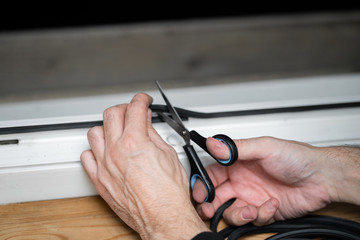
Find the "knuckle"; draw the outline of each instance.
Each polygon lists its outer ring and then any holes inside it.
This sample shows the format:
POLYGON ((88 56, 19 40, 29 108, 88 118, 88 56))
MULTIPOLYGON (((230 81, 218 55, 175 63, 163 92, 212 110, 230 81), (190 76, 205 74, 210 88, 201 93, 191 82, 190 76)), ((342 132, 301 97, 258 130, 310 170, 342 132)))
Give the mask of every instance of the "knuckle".
POLYGON ((141 144, 139 144, 139 142, 140 136, 137 136, 135 133, 131 132, 132 133, 126 133, 126 135, 124 135, 124 140, 121 145, 122 145, 122 147, 121 149, 126 151, 128 152, 132 152, 137 150, 141 144))
POLYGON ((90 151, 91 150, 86 150, 81 153, 80 158, 82 158, 82 159, 87 157, 89 155, 90 151))
POLYGON ((103 120, 105 121, 113 119, 118 117, 124 113, 125 112, 128 105, 129 104, 119 104, 110 107, 104 110, 103 115, 103 120))
POLYGON ((102 174, 100 173, 98 173, 97 178, 98 182, 103 186, 106 186, 108 182, 107 178, 102 174))
POLYGON ((134 99, 138 99, 142 101, 146 101, 151 97, 147 94, 142 92, 138 93, 134 96, 134 99))
POLYGON ((99 133, 103 130, 101 126, 97 126, 90 128, 88 132, 87 131, 87 135, 88 139, 94 139, 98 137, 99 137, 99 133))
POLYGON ((121 157, 123 150, 124 149, 118 150, 117 148, 111 147, 110 146, 109 150, 106 155, 104 163, 107 167, 108 166, 113 162, 116 162, 120 157, 121 159, 121 157))
POLYGON ((114 106, 113 106, 111 107, 110 107, 104 110, 103 115, 103 119, 105 120, 113 118, 114 114, 115 116, 118 111, 118 107, 114 106))
POLYGON ((91 150, 86 150, 82 152, 80 156, 80 160, 82 161, 86 161, 84 160, 87 159, 90 155, 91 154, 92 154, 91 150))
POLYGON ((127 105, 127 109, 137 108, 136 107, 138 106, 139 102, 132 101, 127 105))
POLYGON ((97 173, 97 176, 96 177, 98 180, 102 185, 106 185, 109 181, 109 175, 104 167, 99 166, 97 173))
POLYGON ((133 101, 128 104, 128 109, 135 109, 139 108, 148 107, 144 105, 147 105, 142 101, 133 101))
POLYGON ((136 107, 138 106, 147 107, 150 103, 152 100, 152 98, 148 95, 145 93, 137 93, 132 100, 128 105, 128 108, 136 107))

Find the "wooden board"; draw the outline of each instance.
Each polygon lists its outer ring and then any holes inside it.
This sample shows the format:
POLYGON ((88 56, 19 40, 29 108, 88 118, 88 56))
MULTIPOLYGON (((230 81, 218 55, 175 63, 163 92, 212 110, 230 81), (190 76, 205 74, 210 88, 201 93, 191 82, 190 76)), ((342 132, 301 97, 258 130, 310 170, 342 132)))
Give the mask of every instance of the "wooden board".
POLYGON ((0 206, 0 239, 138 239, 136 233, 126 226, 112 211, 100 197, 89 197, 85 198, 81 198, 58 200, 44 201, 6 205, 0 206))
POLYGON ((203 85, 214 83, 234 82, 302 76, 355 72, 360 70, 360 13, 356 12, 347 12, 276 16, 265 16, 207 20, 108 26, 104 27, 65 29, 48 31, 30 31, 0 34, 0 101, 9 101, 19 99, 44 98, 104 92, 122 92, 155 89, 154 80, 165 81, 175 87, 203 85))
MULTIPOLYGON (((15 204, 5 205, 0 206, 0 238, 5 240, 9 239, 13 240, 30 239, 42 240, 45 239, 49 240, 58 239, 85 239, 89 240, 114 239, 128 240, 135 239, 140 239, 138 235, 120 220, 100 197, 92 197, 44 201, 15 204)), ((319 214, 343 217, 360 222, 360 205, 340 204, 333 204, 315 213, 319 214)), ((248 240, 264 239, 265 234, 244 238, 248 240)))

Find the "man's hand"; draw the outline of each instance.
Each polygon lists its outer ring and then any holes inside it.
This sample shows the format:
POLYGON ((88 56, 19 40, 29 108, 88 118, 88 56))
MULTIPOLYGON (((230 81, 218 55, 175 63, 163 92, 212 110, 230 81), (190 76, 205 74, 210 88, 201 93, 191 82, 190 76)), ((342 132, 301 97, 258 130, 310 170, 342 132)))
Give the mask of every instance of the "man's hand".
MULTIPOLYGON (((216 189, 216 197, 212 203, 203 203, 198 206, 198 212, 205 219, 211 218, 218 207, 231 198, 238 199, 224 213, 224 219, 229 223, 235 225, 242 225, 251 221, 256 225, 265 225, 280 220, 302 216, 309 212, 322 208, 331 201, 330 191, 329 187, 325 182, 324 170, 330 162, 325 162, 325 156, 320 148, 299 142, 282 140, 269 137, 263 137, 244 140, 234 140, 238 147, 239 159, 231 167, 225 167, 218 164, 214 164, 208 167, 207 171, 216 189)), ((227 159, 229 154, 227 148, 220 142, 212 138, 207 138, 207 147, 216 158, 227 159)), ((193 196, 196 201, 200 203, 205 199, 206 191, 198 181, 194 187, 193 196)))
POLYGON ((151 113, 148 107, 153 100, 147 94, 137 94, 128 105, 118 105, 105 110, 103 117, 103 127, 93 127, 88 133, 88 139, 91 149, 82 153, 81 158, 84 167, 99 193, 119 217, 132 228, 139 233, 142 239, 190 239, 198 233, 209 230, 197 214, 190 200, 189 185, 186 172, 177 157, 175 150, 167 144, 163 140, 152 127, 151 120, 151 113))

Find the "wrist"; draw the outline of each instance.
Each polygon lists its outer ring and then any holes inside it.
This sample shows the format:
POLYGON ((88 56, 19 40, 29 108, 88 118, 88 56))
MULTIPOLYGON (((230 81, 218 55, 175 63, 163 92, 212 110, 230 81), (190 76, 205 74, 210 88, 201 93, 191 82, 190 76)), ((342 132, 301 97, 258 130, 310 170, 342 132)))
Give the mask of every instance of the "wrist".
POLYGON ((146 226, 146 230, 144 235, 140 234, 141 238, 144 239, 156 240, 163 239, 191 239, 195 236, 202 232, 211 231, 204 222, 199 216, 192 205, 187 209, 181 208, 177 209, 180 210, 175 213, 169 214, 159 215, 156 220, 146 226))
POLYGON ((320 148, 322 153, 322 161, 321 166, 323 166, 321 172, 324 177, 324 181, 325 185, 330 197, 330 202, 345 202, 355 204, 360 204, 360 201, 358 197, 360 192, 360 177, 359 173, 360 169, 360 148, 350 147, 326 147, 324 148, 320 148))

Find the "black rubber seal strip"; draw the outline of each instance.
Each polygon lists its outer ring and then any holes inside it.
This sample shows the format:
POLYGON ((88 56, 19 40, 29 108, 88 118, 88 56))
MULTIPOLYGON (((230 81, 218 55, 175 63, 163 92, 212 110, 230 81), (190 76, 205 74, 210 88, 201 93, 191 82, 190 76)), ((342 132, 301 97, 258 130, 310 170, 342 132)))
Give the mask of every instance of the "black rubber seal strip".
MULTIPOLYGON (((175 107, 175 108, 178 113, 180 117, 193 118, 214 118, 223 117, 244 116, 279 113, 287 113, 309 111, 322 110, 326 110, 344 108, 360 107, 360 102, 347 102, 343 103, 339 103, 325 104, 302 106, 284 107, 263 109, 247 110, 230 111, 209 113, 197 112, 175 107)), ((151 108, 153 112, 168 112, 166 105, 152 105, 151 108)))
POLYGON ((96 126, 102 126, 104 122, 100 121, 90 121, 88 122, 76 122, 66 123, 52 124, 38 125, 22 126, 10 127, 0 128, 0 135, 11 134, 23 133, 38 132, 45 131, 64 130, 73 129, 86 128, 90 128, 96 126))
MULTIPOLYGON (((262 115, 263 114, 286 113, 302 112, 306 111, 325 110, 335 109, 348 108, 360 107, 360 102, 346 102, 344 103, 339 103, 325 104, 302 106, 272 108, 263 109, 247 110, 232 111, 214 112, 207 113, 192 111, 181 108, 175 107, 175 108, 179 115, 183 120, 187 120, 189 118, 200 118, 204 119, 209 118, 232 117, 239 116, 262 115)), ((45 131, 64 130, 70 129, 89 128, 96 126, 102 126, 104 122, 100 121, 89 121, 87 122, 76 122, 64 123, 52 124, 36 125, 22 126, 8 127, 0 128, 0 135, 10 134, 25 133, 45 131)), ((168 112, 167 105, 151 105, 150 108, 153 112, 168 112)), ((152 123, 161 122, 161 119, 157 117, 153 117, 152 123)))

